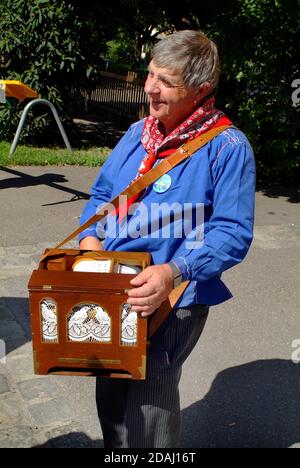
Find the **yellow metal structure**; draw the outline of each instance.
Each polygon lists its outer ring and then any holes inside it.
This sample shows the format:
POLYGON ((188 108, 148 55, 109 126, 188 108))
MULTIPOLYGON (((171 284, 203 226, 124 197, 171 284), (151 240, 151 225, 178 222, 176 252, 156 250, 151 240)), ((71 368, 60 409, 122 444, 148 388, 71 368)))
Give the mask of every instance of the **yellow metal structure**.
POLYGON ((10 155, 13 155, 16 149, 28 112, 33 106, 40 105, 45 105, 49 107, 55 119, 66 146, 71 153, 72 151, 68 138, 54 106, 52 103, 45 99, 40 99, 39 94, 28 86, 21 82, 16 80, 0 80, 0 103, 8 107, 10 114, 4 127, 0 132, 0 141, 5 134, 14 114, 17 110, 19 103, 27 99, 31 99, 31 101, 25 106, 10 150, 10 155))
POLYGON ((28 98, 33 99, 38 97, 38 93, 19 81, 13 80, 0 80, 0 86, 3 90, 4 87, 5 97, 10 97, 18 99, 19 101, 23 101, 28 98))

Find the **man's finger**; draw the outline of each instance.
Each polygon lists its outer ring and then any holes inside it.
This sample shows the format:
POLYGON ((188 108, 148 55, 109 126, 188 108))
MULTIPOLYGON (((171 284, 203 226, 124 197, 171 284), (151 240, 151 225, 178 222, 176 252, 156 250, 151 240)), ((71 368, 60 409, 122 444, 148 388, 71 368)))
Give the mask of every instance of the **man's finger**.
POLYGON ((134 306, 132 310, 136 312, 142 316, 140 317, 144 317, 143 318, 153 314, 157 309, 157 307, 153 307, 149 308, 149 307, 136 306, 135 308, 134 306))
POLYGON ((130 281, 131 284, 136 287, 141 286, 148 281, 148 280, 150 276, 146 269, 140 273, 134 278, 130 281))
POLYGON ((143 306, 148 307, 153 305, 157 300, 157 295, 151 295, 153 296, 145 297, 140 297, 142 298, 134 297, 128 298, 127 302, 133 306, 133 307, 138 306, 143 306))
POLYGON ((128 290, 127 295, 128 293, 128 297, 133 297, 140 298, 142 297, 147 298, 151 296, 155 293, 155 290, 152 284, 147 283, 143 285, 143 286, 128 290))

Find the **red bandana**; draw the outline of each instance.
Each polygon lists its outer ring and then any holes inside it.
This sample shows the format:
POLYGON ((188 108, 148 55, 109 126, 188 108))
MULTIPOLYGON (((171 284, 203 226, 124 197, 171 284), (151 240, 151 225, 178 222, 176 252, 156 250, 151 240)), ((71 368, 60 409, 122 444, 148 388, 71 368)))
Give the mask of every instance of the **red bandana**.
POLYGON ((165 138, 164 135, 162 126, 159 124, 159 120, 149 115, 145 120, 141 141, 147 153, 152 152, 156 153, 159 150, 169 148, 177 148, 183 144, 199 136, 203 133, 214 127, 216 123, 224 114, 214 107, 215 98, 211 97, 204 102, 194 113, 165 138))
MULTIPOLYGON (((196 138, 207 131, 222 125, 230 125, 232 122, 220 111, 214 108, 215 98, 211 97, 206 101, 186 120, 165 138, 162 127, 159 120, 149 115, 145 120, 142 135, 141 141, 147 153, 141 163, 134 181, 148 172, 159 158, 164 158, 171 154, 183 144, 196 138)), ((117 210, 115 214, 119 214, 119 222, 127 215, 129 207, 140 197, 140 193, 130 199, 117 210)))

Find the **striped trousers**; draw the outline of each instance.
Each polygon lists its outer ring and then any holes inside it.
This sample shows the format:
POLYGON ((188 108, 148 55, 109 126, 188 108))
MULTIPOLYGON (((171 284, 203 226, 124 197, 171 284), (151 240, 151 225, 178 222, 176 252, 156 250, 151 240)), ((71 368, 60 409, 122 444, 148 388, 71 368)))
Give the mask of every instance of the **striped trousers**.
POLYGON ((147 360, 147 378, 144 382, 124 379, 110 379, 98 377, 96 387, 96 399, 99 418, 103 434, 105 448, 175 448, 179 447, 180 429, 180 409, 179 386, 183 364, 195 346, 203 330, 209 310, 208 306, 198 305, 185 308, 173 309, 166 321, 152 337, 147 360))

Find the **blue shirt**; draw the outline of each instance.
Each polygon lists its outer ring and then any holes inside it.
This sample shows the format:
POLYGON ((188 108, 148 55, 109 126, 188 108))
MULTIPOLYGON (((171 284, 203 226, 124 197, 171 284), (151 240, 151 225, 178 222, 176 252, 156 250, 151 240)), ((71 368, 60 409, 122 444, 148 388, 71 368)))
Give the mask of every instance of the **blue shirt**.
MULTIPOLYGON (((168 172, 167 177, 155 184, 149 186, 139 200, 140 204, 131 207, 128 223, 119 225, 115 230, 102 224, 91 226, 80 235, 80 240, 87 236, 105 237, 104 250, 151 252, 154 265, 174 261, 180 270, 184 280, 190 280, 190 284, 176 306, 181 307, 197 304, 215 305, 232 297, 231 293, 221 280, 221 273, 242 261, 246 255, 252 241, 253 235, 255 185, 255 162, 252 149, 245 135, 235 127, 224 131, 182 163, 168 172)), ((82 214, 80 224, 95 214, 99 207, 115 197, 126 188, 136 175, 145 153, 141 140, 143 120, 132 125, 113 151, 103 166, 92 188, 91 197, 82 214)), ((109 216, 110 223, 117 216, 109 216)))

